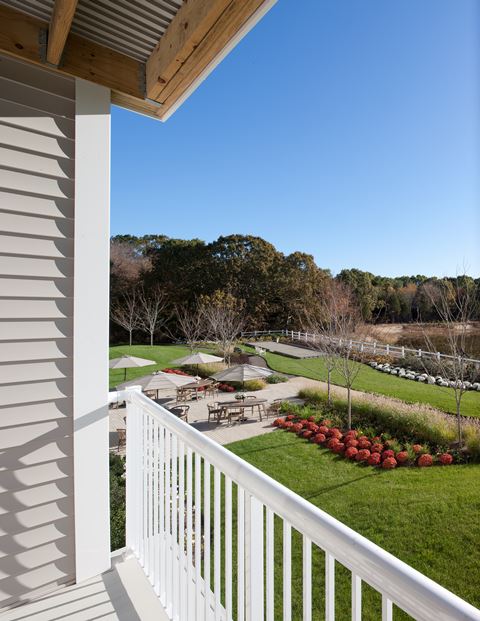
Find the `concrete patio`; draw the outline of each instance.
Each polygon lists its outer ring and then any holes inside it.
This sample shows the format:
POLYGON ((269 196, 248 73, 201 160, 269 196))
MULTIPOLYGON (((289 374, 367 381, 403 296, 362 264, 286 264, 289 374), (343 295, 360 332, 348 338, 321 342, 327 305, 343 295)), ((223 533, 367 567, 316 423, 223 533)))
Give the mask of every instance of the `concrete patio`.
MULTIPOLYGON (((216 398, 203 398, 189 401, 189 423, 222 445, 264 434, 274 430, 272 426, 272 417, 259 420, 257 414, 248 417, 246 421, 241 423, 235 422, 229 425, 225 420, 219 423, 208 422, 208 411, 207 404, 230 401, 234 398, 234 394, 220 392, 216 398)), ((282 384, 268 384, 264 390, 247 393, 255 396, 259 399, 267 399, 268 403, 279 399, 292 402, 298 402, 298 393, 302 388, 313 387, 318 387, 320 383, 314 380, 300 377, 294 377, 282 384)), ((122 407, 110 409, 110 444, 111 450, 116 451, 118 443, 117 429, 125 428, 125 409, 122 407)), ((169 409, 176 405, 175 398, 171 395, 160 396, 158 403, 169 409)), ((124 454, 124 447, 120 449, 120 454, 124 454)))

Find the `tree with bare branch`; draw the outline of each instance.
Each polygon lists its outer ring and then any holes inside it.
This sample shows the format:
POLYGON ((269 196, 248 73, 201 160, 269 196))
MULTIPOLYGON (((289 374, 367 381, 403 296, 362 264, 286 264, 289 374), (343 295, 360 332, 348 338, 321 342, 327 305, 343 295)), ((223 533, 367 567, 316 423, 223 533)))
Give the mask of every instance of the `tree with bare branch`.
POLYGON ((139 291, 138 296, 140 305, 139 306, 140 310, 138 319, 139 321, 139 327, 150 335, 150 345, 153 346, 154 342, 154 335, 166 327, 172 315, 169 309, 169 303, 166 293, 158 286, 154 286, 146 290, 143 286, 139 291))
POLYGON ((140 314, 139 303, 139 297, 136 288, 131 288, 133 289, 126 290, 117 300, 112 303, 110 311, 111 319, 118 325, 125 329, 129 334, 129 345, 132 346, 132 340, 133 330, 139 327, 139 318, 140 314))
POLYGON ((207 323, 204 310, 204 306, 200 304, 196 304, 193 308, 177 307, 176 314, 178 329, 184 338, 187 345, 192 353, 197 349, 200 344, 204 339, 207 332, 207 323))
MULTIPOLYGON (((466 382, 471 378, 471 369, 467 362, 468 356, 467 349, 471 323, 478 309, 474 281, 465 275, 460 275, 453 281, 444 279, 444 280, 424 284, 424 292, 435 311, 443 327, 443 336, 446 346, 448 357, 438 356, 436 362, 436 366, 441 376, 448 381, 455 398, 457 423, 457 439, 459 447, 463 444, 462 431, 461 404, 467 388, 466 382)), ((421 324, 424 338, 428 350, 435 352, 436 348, 424 324, 421 324)))
POLYGON ((230 365, 231 356, 233 352, 234 347, 239 335, 245 326, 244 303, 236 298, 232 295, 223 291, 216 291, 212 296, 203 296, 201 300, 202 311, 204 315, 207 328, 208 339, 213 340, 216 344, 227 364, 230 365))

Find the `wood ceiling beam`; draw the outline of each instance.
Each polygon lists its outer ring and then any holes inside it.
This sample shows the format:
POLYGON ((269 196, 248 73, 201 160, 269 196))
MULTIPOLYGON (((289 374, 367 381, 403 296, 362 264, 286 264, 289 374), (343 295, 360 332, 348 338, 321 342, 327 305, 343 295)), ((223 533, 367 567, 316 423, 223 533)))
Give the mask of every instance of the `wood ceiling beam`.
POLYGON ((55 0, 50 22, 48 33, 47 62, 55 66, 59 65, 70 30, 77 6, 78 0, 55 0))
POLYGON ((231 4, 231 0, 186 0, 175 16, 148 59, 146 73, 146 93, 148 98, 157 100, 165 86, 178 71, 216 22, 227 7, 231 4))
MULTIPOLYGON (((63 74, 84 79, 109 88, 112 92, 112 103, 135 110, 144 114, 158 118, 159 107, 145 101, 144 85, 145 65, 137 60, 76 35, 70 33, 65 45, 60 66, 50 70, 63 74)), ((41 42, 42 34, 46 34, 48 23, 6 6, 0 4, 0 52, 45 68, 46 51, 41 42)))

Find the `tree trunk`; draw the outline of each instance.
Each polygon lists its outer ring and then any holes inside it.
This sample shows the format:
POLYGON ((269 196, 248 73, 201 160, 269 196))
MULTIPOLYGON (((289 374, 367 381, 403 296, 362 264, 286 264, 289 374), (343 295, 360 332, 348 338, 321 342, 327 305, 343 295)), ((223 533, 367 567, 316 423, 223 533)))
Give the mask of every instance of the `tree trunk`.
POLYGON ((327 373, 327 404, 330 409, 331 406, 331 370, 332 369, 328 368, 327 373))
POLYGON ((132 346, 132 330, 129 330, 129 345, 132 346))
POLYGON ((352 412, 351 393, 351 389, 349 385, 347 388, 348 408, 348 430, 351 430, 352 426, 352 412))
POLYGON ((459 449, 462 445, 462 432, 461 423, 460 404, 460 400, 457 399, 456 404, 457 425, 457 433, 458 437, 459 449))
POLYGON ((150 334, 150 346, 153 346, 153 342, 154 336, 153 330, 150 334))

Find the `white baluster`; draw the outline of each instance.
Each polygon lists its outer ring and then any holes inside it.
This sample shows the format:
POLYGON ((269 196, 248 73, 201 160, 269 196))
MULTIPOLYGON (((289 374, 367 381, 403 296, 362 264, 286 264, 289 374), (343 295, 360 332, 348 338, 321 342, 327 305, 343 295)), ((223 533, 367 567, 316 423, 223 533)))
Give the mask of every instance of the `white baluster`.
POLYGON ((211 616, 210 613, 211 609, 210 604, 211 595, 210 582, 210 572, 211 568, 210 563, 210 539, 211 535, 210 526, 210 513, 211 509, 210 492, 210 463, 206 460, 204 460, 204 583, 205 587, 204 602, 204 615, 205 621, 210 621, 211 616))
POLYGON ((267 621, 274 621, 274 513, 268 508, 266 508, 266 609, 267 621))
POLYGON ((225 605, 227 621, 232 620, 232 482, 230 478, 226 476, 225 479, 225 605))
POLYGON ((197 452, 195 455, 195 580, 196 602, 196 619, 201 621, 202 617, 203 602, 201 586, 201 540, 202 536, 201 523, 201 457, 197 452))
POLYGON ((178 616, 179 602, 179 570, 177 550, 178 550, 178 484, 178 439, 176 435, 172 433, 171 438, 172 467, 171 484, 171 522, 172 526, 171 551, 171 564, 172 586, 172 615, 175 620, 178 616))
POLYGON ((311 621, 312 617, 312 552, 311 541, 305 534, 303 537, 303 621, 311 621))
POLYGON ((291 621, 291 525, 285 521, 283 523, 283 621, 291 621))
POLYGON ((252 496, 250 500, 250 552, 249 556, 250 562, 250 569, 249 573, 250 583, 250 621, 264 621, 264 593, 263 540, 264 525, 263 522, 263 504, 258 500, 252 496))
POLYGON ((193 577, 192 564, 192 542, 193 536, 192 521, 192 501, 193 497, 192 480, 192 451, 190 447, 187 447, 186 465, 187 477, 186 490, 187 488, 186 501, 187 505, 186 509, 187 519, 186 555, 187 571, 187 595, 186 599, 187 607, 185 613, 185 619, 194 618, 195 614, 191 596, 192 590, 192 581, 193 577))
POLYGON ((335 621, 335 560, 333 556, 327 552, 325 554, 325 621, 335 621))
POLYGON ((237 615, 238 621, 244 621, 245 617, 245 559, 244 555, 245 551, 245 534, 244 530, 245 522, 245 497, 244 490, 238 485, 237 492, 237 615))
POLYGON ((219 469, 214 466, 214 592, 215 614, 215 621, 220 621, 221 597, 221 505, 220 501, 221 495, 221 474, 219 469))
POLYGON ((382 596, 382 621, 393 621, 393 609, 392 602, 387 596, 383 595, 382 596))
POLYGON ((361 621, 362 617, 362 580, 355 574, 353 572, 351 577, 352 583, 352 592, 351 596, 352 616, 352 621, 361 621))

